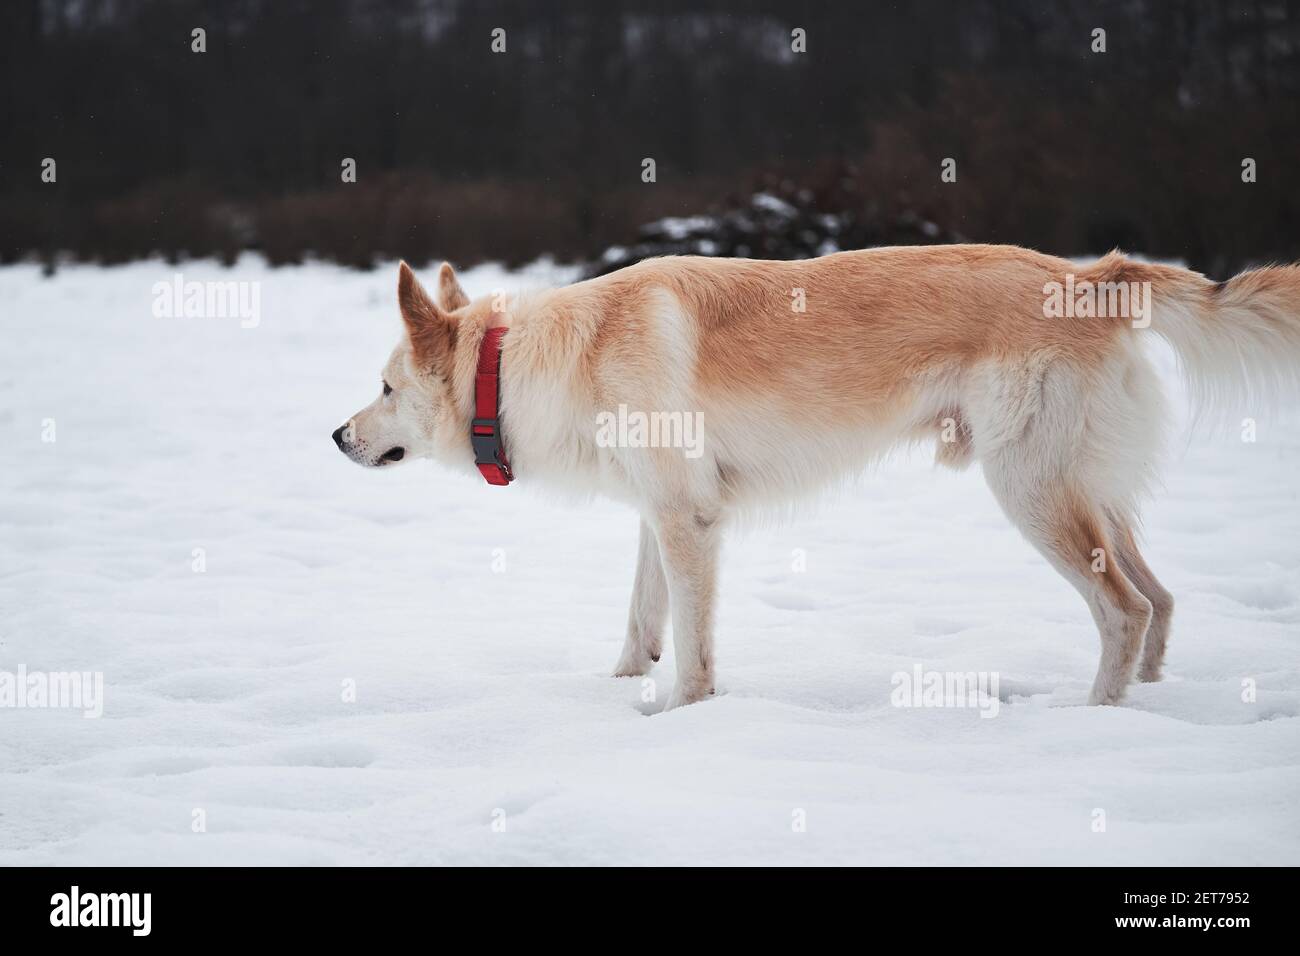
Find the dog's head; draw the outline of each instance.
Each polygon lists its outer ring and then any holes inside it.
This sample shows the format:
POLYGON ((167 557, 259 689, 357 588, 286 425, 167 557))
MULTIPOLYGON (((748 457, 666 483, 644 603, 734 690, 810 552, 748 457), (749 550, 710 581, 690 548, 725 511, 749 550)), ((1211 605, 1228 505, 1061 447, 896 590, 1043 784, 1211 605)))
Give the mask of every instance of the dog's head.
POLYGON ((356 463, 369 467, 385 466, 410 459, 433 456, 461 434, 458 425, 462 416, 452 386, 457 340, 463 319, 468 319, 469 299, 461 288, 450 265, 444 262, 439 271, 436 300, 426 292, 404 261, 399 266, 398 301, 406 332, 383 369, 380 395, 336 430, 332 436, 338 448, 356 463))

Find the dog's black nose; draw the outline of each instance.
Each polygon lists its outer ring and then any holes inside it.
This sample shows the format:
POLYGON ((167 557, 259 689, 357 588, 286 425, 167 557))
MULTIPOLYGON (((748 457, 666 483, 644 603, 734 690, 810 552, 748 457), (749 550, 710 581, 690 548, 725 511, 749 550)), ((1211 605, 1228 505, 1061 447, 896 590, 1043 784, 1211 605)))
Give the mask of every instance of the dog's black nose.
POLYGON ((345 426, 341 426, 332 433, 332 437, 336 445, 341 449, 343 444, 343 434, 345 426))

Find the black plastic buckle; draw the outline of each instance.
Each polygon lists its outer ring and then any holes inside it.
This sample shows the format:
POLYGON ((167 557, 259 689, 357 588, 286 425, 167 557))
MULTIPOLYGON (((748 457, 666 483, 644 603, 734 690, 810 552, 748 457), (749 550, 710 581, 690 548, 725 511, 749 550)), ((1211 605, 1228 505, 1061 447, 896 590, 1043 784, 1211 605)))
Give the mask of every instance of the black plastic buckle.
POLYGON ((474 418, 471 423, 471 440, 477 464, 488 464, 501 466, 500 455, 502 446, 498 429, 498 418, 474 418), (478 431, 479 427, 486 427, 491 429, 490 433, 481 435, 478 431))

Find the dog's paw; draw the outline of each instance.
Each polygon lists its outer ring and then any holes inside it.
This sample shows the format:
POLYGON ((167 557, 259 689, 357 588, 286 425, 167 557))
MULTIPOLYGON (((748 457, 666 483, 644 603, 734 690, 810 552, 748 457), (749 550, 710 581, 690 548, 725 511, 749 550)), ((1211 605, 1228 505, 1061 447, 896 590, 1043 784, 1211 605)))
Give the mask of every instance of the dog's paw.
POLYGON ((660 653, 655 649, 647 649, 634 645, 625 647, 612 673, 613 678, 643 676, 649 673, 655 663, 660 660, 660 653))
POLYGON ((1101 688, 1094 686, 1090 692, 1087 703, 1091 706, 1111 706, 1120 704, 1125 693, 1123 686, 1117 689, 1101 688))
POLYGON ((630 654, 625 652, 620 658, 611 675, 616 678, 643 676, 649 673, 653 666, 659 659, 659 655, 650 656, 643 653, 639 654, 634 653, 630 654))
POLYGON ((672 691, 664 707, 663 712, 669 711, 705 700, 714 694, 713 686, 695 687, 684 687, 680 682, 672 691))
POLYGON ((650 663, 625 663, 620 661, 613 670, 610 676, 616 678, 620 678, 644 676, 650 671, 651 667, 650 663))

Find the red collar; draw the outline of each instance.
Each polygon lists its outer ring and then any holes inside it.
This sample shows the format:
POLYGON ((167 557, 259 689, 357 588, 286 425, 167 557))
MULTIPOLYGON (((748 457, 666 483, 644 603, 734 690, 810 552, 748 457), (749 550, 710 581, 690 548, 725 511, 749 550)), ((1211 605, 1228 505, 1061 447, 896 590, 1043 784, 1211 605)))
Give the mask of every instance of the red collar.
POLYGON ((508 329, 497 327, 487 331, 481 343, 475 381, 475 415, 471 423, 470 435, 478 469, 489 484, 504 486, 514 479, 505 451, 501 432, 499 407, 500 391, 499 380, 501 341, 508 329))

